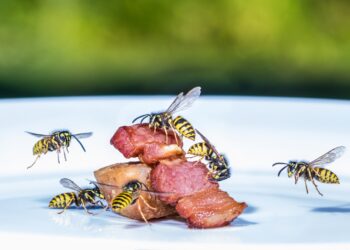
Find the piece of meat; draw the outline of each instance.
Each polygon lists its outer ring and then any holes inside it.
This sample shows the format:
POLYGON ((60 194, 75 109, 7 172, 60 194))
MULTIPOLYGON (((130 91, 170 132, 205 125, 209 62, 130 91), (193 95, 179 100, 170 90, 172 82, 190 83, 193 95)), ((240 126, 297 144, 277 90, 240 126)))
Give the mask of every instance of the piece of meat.
POLYGON ((208 172, 207 167, 203 163, 199 162, 189 162, 182 159, 178 159, 174 160, 166 160, 162 161, 152 170, 151 175, 151 180, 152 186, 157 192, 174 193, 159 198, 169 204, 175 205, 176 202, 181 198, 188 195, 204 190, 214 187, 218 187, 217 183, 209 181, 207 176, 208 172))
POLYGON ((245 202, 238 203, 225 192, 219 189, 214 187, 194 194, 180 199, 176 205, 176 209, 180 216, 187 219, 189 227, 198 228, 208 228, 221 227, 227 225, 236 218, 240 215, 247 206, 245 202))
POLYGON ((152 164, 156 163, 162 159, 169 158, 176 156, 182 157, 185 153, 182 149, 183 144, 181 138, 177 134, 170 130, 168 130, 168 144, 166 144, 166 137, 165 133, 163 129, 151 129, 148 124, 139 124, 131 126, 125 126, 119 127, 109 142, 127 158, 135 157, 139 157, 140 160, 147 164, 152 164), (175 136, 177 137, 178 144, 177 146, 175 136))
MULTIPOLYGON (((97 182, 122 187, 129 182, 133 180, 137 180, 143 183, 152 191, 149 176, 152 168, 139 162, 131 162, 129 163, 124 163, 116 164, 102 168, 94 172, 97 182)), ((143 220, 138 208, 137 203, 140 202, 141 209, 147 220, 157 218, 168 216, 176 213, 175 209, 161 201, 156 195, 145 192, 141 192, 142 196, 150 206, 154 207, 155 209, 150 208, 140 199, 134 204, 130 205, 122 210, 121 210, 120 214, 129 218, 139 220, 143 220)), ((123 189, 108 187, 108 186, 100 185, 101 192, 104 194, 109 206, 115 195, 116 197, 123 189)))
POLYGON ((150 164, 158 162, 165 159, 180 158, 186 159, 184 157, 184 153, 183 151, 178 145, 174 144, 167 145, 159 143, 150 143, 144 145, 143 154, 139 155, 139 159, 143 162, 150 164))

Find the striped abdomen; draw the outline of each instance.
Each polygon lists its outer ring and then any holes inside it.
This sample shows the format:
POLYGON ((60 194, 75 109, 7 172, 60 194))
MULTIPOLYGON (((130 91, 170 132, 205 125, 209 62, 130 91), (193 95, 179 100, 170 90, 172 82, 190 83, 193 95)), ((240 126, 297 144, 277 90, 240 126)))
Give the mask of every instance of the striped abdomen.
POLYGON ((76 195, 74 192, 70 192, 68 193, 63 193, 58 195, 51 199, 50 204, 49 202, 49 207, 54 208, 64 208, 73 204, 74 202, 78 207, 78 203, 76 195))
POLYGON ((133 203, 133 193, 129 191, 124 191, 115 197, 112 202, 112 210, 115 212, 119 213, 120 211, 128 206, 133 203))
POLYGON ((173 120, 173 124, 176 130, 182 135, 187 138, 191 140, 195 140, 195 131, 191 124, 185 119, 183 117, 179 116, 178 116, 173 120))
POLYGON ((34 155, 41 154, 45 154, 49 151, 53 151, 58 149, 59 148, 59 144, 51 137, 46 137, 44 138, 43 138, 36 143, 35 144, 33 148, 33 153, 34 155))
POLYGON ((202 142, 201 143, 197 143, 193 145, 189 148, 187 153, 193 155, 197 156, 201 156, 205 157, 206 156, 210 158, 213 154, 213 150, 209 147, 207 147, 206 143, 202 142))
POLYGON ((323 183, 325 183, 340 184, 339 179, 336 174, 329 170, 324 168, 314 167, 313 169, 315 174, 314 178, 319 181, 323 183))

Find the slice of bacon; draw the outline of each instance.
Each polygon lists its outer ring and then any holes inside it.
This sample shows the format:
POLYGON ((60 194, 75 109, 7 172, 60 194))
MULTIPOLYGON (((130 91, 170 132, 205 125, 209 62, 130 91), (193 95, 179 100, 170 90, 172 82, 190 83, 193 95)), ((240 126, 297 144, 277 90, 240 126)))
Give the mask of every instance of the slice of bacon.
POLYGON ((139 124, 131 126, 123 126, 118 129, 113 136, 110 141, 111 144, 127 158, 135 157, 139 157, 141 161, 147 164, 154 164, 158 162, 163 159, 177 157, 183 157, 185 153, 182 149, 183 144, 181 138, 174 132, 169 130, 167 135, 168 139, 168 143, 166 145, 166 135, 163 129, 156 129, 156 130, 149 128, 148 124, 139 124), (177 141, 175 138, 176 135, 177 141))
POLYGON ((160 162, 151 172, 151 180, 152 186, 156 191, 160 192, 175 193, 165 197, 161 197, 162 200, 169 204, 174 204, 181 198, 212 187, 218 187, 218 183, 211 182, 207 179, 208 171, 206 167, 203 163, 199 162, 189 162, 182 159, 178 159, 174 160, 165 160, 160 162))
POLYGON ((247 206, 244 202, 241 203, 237 202, 232 198, 225 192, 219 189, 214 187, 194 194, 180 199, 176 205, 176 209, 180 216, 187 219, 189 227, 198 228, 208 228, 221 227, 227 225, 236 218, 240 215, 247 206))

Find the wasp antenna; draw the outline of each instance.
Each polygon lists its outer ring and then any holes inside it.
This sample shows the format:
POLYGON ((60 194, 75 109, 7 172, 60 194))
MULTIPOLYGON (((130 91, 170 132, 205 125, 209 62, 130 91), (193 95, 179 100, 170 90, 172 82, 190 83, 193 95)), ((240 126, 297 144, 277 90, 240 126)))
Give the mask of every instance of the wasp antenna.
POLYGON ((141 119, 140 123, 142 124, 145 119, 149 117, 150 117, 150 115, 146 115, 141 119))
POLYGON ((279 177, 281 173, 284 169, 288 167, 288 165, 287 165, 284 167, 279 171, 277 176, 279 177))
POLYGON ((273 167, 277 165, 287 165, 287 163, 279 162, 275 163, 271 166, 273 167))
POLYGON ((84 179, 86 180, 90 183, 88 184, 93 184, 94 186, 98 188, 97 182, 95 181, 90 180, 88 179, 84 179))
POLYGON ((79 143, 82 148, 85 153, 86 151, 83 145, 77 137, 78 136, 76 136, 72 134, 72 137, 79 143))
POLYGON ((142 115, 137 117, 131 122, 133 123, 139 119, 142 118, 141 122, 142 124, 142 121, 146 118, 150 116, 150 114, 144 114, 142 115))

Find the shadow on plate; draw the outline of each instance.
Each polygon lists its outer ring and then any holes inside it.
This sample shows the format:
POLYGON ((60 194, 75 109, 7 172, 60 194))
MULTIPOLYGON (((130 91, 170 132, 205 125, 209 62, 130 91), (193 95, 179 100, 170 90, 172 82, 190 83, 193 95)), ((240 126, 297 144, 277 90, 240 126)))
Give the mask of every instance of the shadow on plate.
POLYGON ((238 218, 232 222, 231 225, 231 226, 236 227, 242 227, 254 225, 258 224, 259 223, 248 221, 247 220, 240 218, 238 218))
POLYGON ((244 211, 243 213, 246 214, 250 214, 255 213, 258 209, 258 208, 254 206, 248 205, 248 206, 244 211))
POLYGON ((350 203, 349 203, 342 205, 338 206, 324 207, 320 207, 314 208, 310 211, 312 212, 325 213, 350 213, 350 203))

